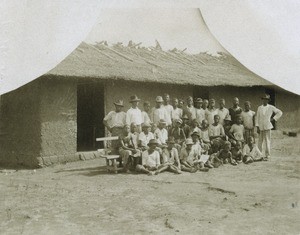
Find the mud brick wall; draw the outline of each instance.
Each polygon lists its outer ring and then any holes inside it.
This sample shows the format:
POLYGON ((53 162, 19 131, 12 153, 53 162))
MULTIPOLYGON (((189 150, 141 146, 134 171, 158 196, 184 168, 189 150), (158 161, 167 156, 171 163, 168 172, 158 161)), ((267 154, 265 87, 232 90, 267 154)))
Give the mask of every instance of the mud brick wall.
POLYGON ((282 91, 277 91, 276 94, 276 107, 283 111, 283 115, 277 123, 277 129, 285 131, 300 131, 300 96, 288 92, 282 91))
POLYGON ((20 165, 28 167, 35 167, 39 164, 37 158, 40 153, 41 136, 40 115, 40 81, 34 81, 18 89, 1 96, 0 141, 0 166, 13 166, 20 165))
POLYGON ((107 113, 110 111, 115 109, 113 103, 114 102, 119 99, 123 99, 125 107, 124 106, 124 111, 127 111, 130 107, 129 99, 131 95, 136 94, 141 100, 139 107, 142 111, 144 101, 148 101, 151 103, 151 107, 155 106, 155 99, 157 95, 163 96, 164 93, 168 93, 171 98, 176 97, 185 99, 189 96, 193 96, 193 87, 191 86, 168 85, 164 84, 150 83, 139 83, 133 82, 115 81, 113 82, 111 81, 106 83, 105 96, 105 101, 106 107, 105 112, 107 113))
POLYGON ((223 97, 226 101, 226 107, 228 108, 232 107, 233 97, 238 97, 240 102, 240 106, 244 109, 244 102, 246 101, 250 101, 252 105, 252 110, 256 112, 259 105, 261 105, 261 97, 264 93, 265 91, 263 87, 240 87, 220 86, 210 88, 209 94, 210 98, 215 98, 216 100, 216 106, 219 107, 218 101, 223 97))
POLYGON ((79 160, 79 156, 76 154, 77 142, 77 82, 73 79, 64 79, 43 77, 41 80, 41 131, 41 149, 39 161, 42 161, 43 165, 48 165, 60 162, 65 162, 79 160))

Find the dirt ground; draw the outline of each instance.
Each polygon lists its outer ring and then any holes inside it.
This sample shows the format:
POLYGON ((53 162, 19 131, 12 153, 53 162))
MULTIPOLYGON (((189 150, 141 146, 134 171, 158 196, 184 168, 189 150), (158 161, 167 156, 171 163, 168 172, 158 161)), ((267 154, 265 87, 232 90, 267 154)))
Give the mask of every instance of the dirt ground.
POLYGON ((0 169, 0 234, 265 234, 300 234, 300 137, 294 138, 280 135, 273 139, 273 154, 270 161, 236 166, 227 165, 216 169, 212 169, 208 173, 200 172, 193 174, 185 173, 181 175, 176 175, 169 173, 153 176, 130 174, 110 174, 106 173, 103 160, 99 159, 71 163, 35 170, 15 170, 0 169))

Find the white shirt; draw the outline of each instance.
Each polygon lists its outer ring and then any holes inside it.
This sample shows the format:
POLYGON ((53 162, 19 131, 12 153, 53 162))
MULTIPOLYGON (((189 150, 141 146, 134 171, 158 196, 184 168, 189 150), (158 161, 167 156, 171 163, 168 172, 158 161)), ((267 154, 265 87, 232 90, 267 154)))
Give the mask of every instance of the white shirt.
POLYGON ((224 107, 223 109, 217 109, 217 113, 220 117, 220 122, 219 122, 222 126, 224 123, 224 121, 225 117, 229 116, 229 111, 228 109, 224 107))
POLYGON ((255 145, 253 147, 251 151, 250 148, 248 145, 249 144, 246 144, 243 149, 243 156, 247 155, 252 157, 254 159, 258 159, 262 157, 262 153, 261 152, 258 148, 257 145, 253 144, 255 145))
POLYGON ((181 119, 183 114, 183 110, 180 108, 173 109, 175 108, 173 108, 171 115, 172 120, 181 119))
POLYGON ((191 121, 195 119, 196 119, 196 111, 194 107, 195 106, 188 107, 187 105, 185 111, 185 112, 188 116, 189 120, 191 121))
POLYGON ((199 109, 195 108, 196 114, 196 118, 200 125, 201 125, 202 122, 205 118, 205 110, 201 108, 199 109))
POLYGON ((150 167, 155 167, 159 165, 160 165, 160 157, 159 152, 155 150, 153 153, 149 154, 148 150, 147 150, 142 153, 142 165, 144 165, 150 167))
POLYGON ((126 124, 130 126, 132 124, 130 123, 135 123, 137 125, 141 125, 143 123, 143 119, 141 110, 138 108, 131 108, 127 111, 126 116, 126 124))
POLYGON ((142 112, 143 123, 149 123, 150 125, 151 122, 150 118, 147 112, 143 111, 142 112))
POLYGON ((245 133, 244 126, 241 124, 233 124, 231 127, 230 131, 228 132, 232 133, 236 140, 243 141, 244 139, 244 131, 245 133))
POLYGON ((165 128, 161 129, 157 128, 154 133, 155 136, 159 144, 166 144, 166 142, 168 139, 168 133, 166 129, 165 128))
POLYGON ((253 117, 255 116, 255 112, 251 110, 250 110, 247 112, 243 111, 241 114, 241 116, 243 119, 243 124, 246 129, 252 129, 254 128, 253 117))
POLYGON ((262 105, 258 107, 256 118, 256 126, 258 126, 260 130, 269 130, 273 128, 273 126, 270 120, 273 113, 275 113, 274 120, 277 121, 282 115, 282 111, 275 107, 275 106, 267 104, 266 106, 262 105))
POLYGON ((214 116, 218 114, 218 110, 216 109, 207 109, 206 108, 205 113, 206 121, 207 119, 209 125, 212 125, 214 122, 214 116))
POLYGON ((120 112, 111 111, 105 116, 104 120, 107 121, 108 126, 111 128, 115 127, 119 127, 123 128, 125 126, 126 122, 126 113, 122 111, 120 112))
POLYGON ((139 135, 139 141, 141 141, 141 145, 145 147, 146 146, 147 146, 150 140, 153 139, 154 139, 154 134, 151 132, 150 131, 147 135, 143 132, 142 131, 139 135))
POLYGON ((209 134, 210 138, 212 136, 220 136, 220 135, 224 136, 225 134, 225 132, 223 126, 220 124, 216 125, 218 126, 210 125, 209 128, 209 134))
POLYGON ((171 125, 172 123, 171 118, 172 120, 172 118, 171 114, 172 116, 173 106, 169 104, 167 105, 162 106, 164 107, 167 113, 167 121, 166 119, 167 125, 171 125))
MULTIPOLYGON (((158 125, 160 120, 162 119, 166 121, 167 123, 167 125, 169 125, 167 121, 167 120, 169 117, 168 118, 168 114, 166 110, 162 105, 160 108, 155 108, 155 106, 152 110, 151 117, 153 123, 157 125, 158 125)), ((169 121, 170 123, 170 120, 169 121)))

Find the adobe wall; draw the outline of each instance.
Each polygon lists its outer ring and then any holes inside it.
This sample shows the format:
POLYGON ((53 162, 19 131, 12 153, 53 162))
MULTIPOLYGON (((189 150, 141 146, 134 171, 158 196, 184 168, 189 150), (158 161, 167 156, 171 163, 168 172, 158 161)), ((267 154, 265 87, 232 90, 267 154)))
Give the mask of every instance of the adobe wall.
POLYGON ((244 109, 244 102, 246 101, 250 101, 252 105, 252 110, 256 112, 259 105, 261 105, 261 97, 264 93, 265 91, 263 87, 243 87, 217 86, 219 87, 214 87, 210 88, 209 96, 216 99, 216 104, 218 108, 218 105, 219 99, 224 98, 226 101, 226 107, 228 108, 232 107, 232 102, 234 97, 238 97, 240 102, 240 106, 244 109))
POLYGON ((283 115, 277 124, 277 128, 284 131, 300 131, 300 96, 288 92, 282 91, 276 91, 276 107, 283 111, 283 115))
POLYGON ((136 94, 141 100, 139 107, 142 111, 143 107, 143 102, 147 100, 150 102, 152 107, 155 105, 155 100, 156 96, 161 95, 161 97, 164 93, 168 93, 172 98, 174 97, 186 99, 187 96, 193 95, 193 87, 189 86, 168 85, 164 84, 148 83, 144 83, 128 82, 120 81, 116 82, 110 81, 106 83, 105 91, 106 95, 105 96, 106 100, 105 101, 106 106, 105 111, 107 113, 110 111, 115 109, 113 103, 114 102, 119 99, 123 99, 125 104, 124 111, 129 110, 130 106, 129 100, 130 96, 136 94))
POLYGON ((39 163, 37 159, 40 153, 41 136, 40 107, 40 85, 39 81, 34 81, 18 89, 1 96, 1 116, 0 121, 1 125, 0 140, 0 166, 14 166, 19 165, 29 167, 37 167, 39 163))
POLYGON ((76 155, 77 145, 77 81, 73 79, 68 80, 66 79, 53 78, 49 79, 46 76, 41 78, 41 108, 40 112, 41 120, 41 146, 40 159, 43 163, 43 165, 48 165, 59 162, 65 162, 79 160, 77 153, 76 155))

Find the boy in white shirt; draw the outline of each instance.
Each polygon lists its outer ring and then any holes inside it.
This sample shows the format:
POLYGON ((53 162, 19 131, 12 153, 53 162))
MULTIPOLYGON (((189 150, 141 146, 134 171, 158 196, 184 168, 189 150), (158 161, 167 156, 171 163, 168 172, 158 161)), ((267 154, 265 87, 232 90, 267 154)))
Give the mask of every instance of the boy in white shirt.
POLYGON ((171 114, 172 116, 173 107, 170 103, 170 98, 169 94, 165 93, 163 97, 164 103, 163 107, 165 108, 167 114, 166 117, 167 127, 169 128, 172 124, 172 118, 171 114))
POLYGON ((255 112, 251 110, 251 105, 250 101, 246 101, 244 104, 244 110, 241 114, 242 120, 243 118, 243 123, 245 130, 245 139, 246 143, 247 143, 250 136, 254 137, 255 118, 255 112))
POLYGON ((150 113, 149 115, 150 107, 150 103, 149 101, 145 101, 143 105, 144 109, 142 112, 143 122, 144 123, 151 123, 150 116, 149 117, 150 113))
POLYGON ((162 147, 166 145, 166 142, 168 138, 168 131, 166 129, 166 121, 162 119, 161 119, 159 123, 158 128, 155 130, 154 135, 157 140, 157 141, 159 145, 159 147, 162 147))
POLYGON ((231 138, 232 138, 236 141, 239 141, 243 143, 245 142, 244 136, 245 134, 245 129, 242 123, 243 123, 243 120, 241 116, 239 114, 236 118, 236 123, 232 125, 230 130, 231 138))
POLYGON ((215 107, 215 99, 210 99, 209 102, 209 106, 206 110, 205 113, 205 117, 209 124, 210 125, 212 125, 214 122, 214 116, 218 114, 218 112, 216 108, 215 107))
POLYGON ((171 118, 174 123, 174 119, 175 120, 181 119, 183 114, 183 110, 182 109, 178 107, 179 103, 178 99, 176 98, 174 98, 172 104, 173 102, 173 109, 171 114, 171 118))
POLYGON ((136 167, 136 171, 150 175, 154 175, 159 168, 160 166, 160 157, 159 153, 156 149, 158 142, 154 139, 153 139, 148 142, 149 149, 144 151, 142 154, 142 162, 141 166, 139 163, 136 167))
POLYGON ((262 153, 261 152, 257 146, 254 142, 254 139, 251 135, 248 140, 248 143, 244 146, 243 151, 243 162, 246 164, 252 163, 258 161, 262 161, 263 159, 262 153))
POLYGON ((151 130, 151 126, 150 123, 143 123, 142 126, 142 132, 139 134, 138 139, 138 147, 143 151, 147 150, 148 148, 148 144, 151 139, 154 139, 154 134, 149 130, 151 130))
POLYGON ((197 120, 200 125, 205 118, 205 111, 206 110, 202 109, 202 100, 201 98, 197 98, 195 101, 195 106, 196 116, 196 120, 197 120))

